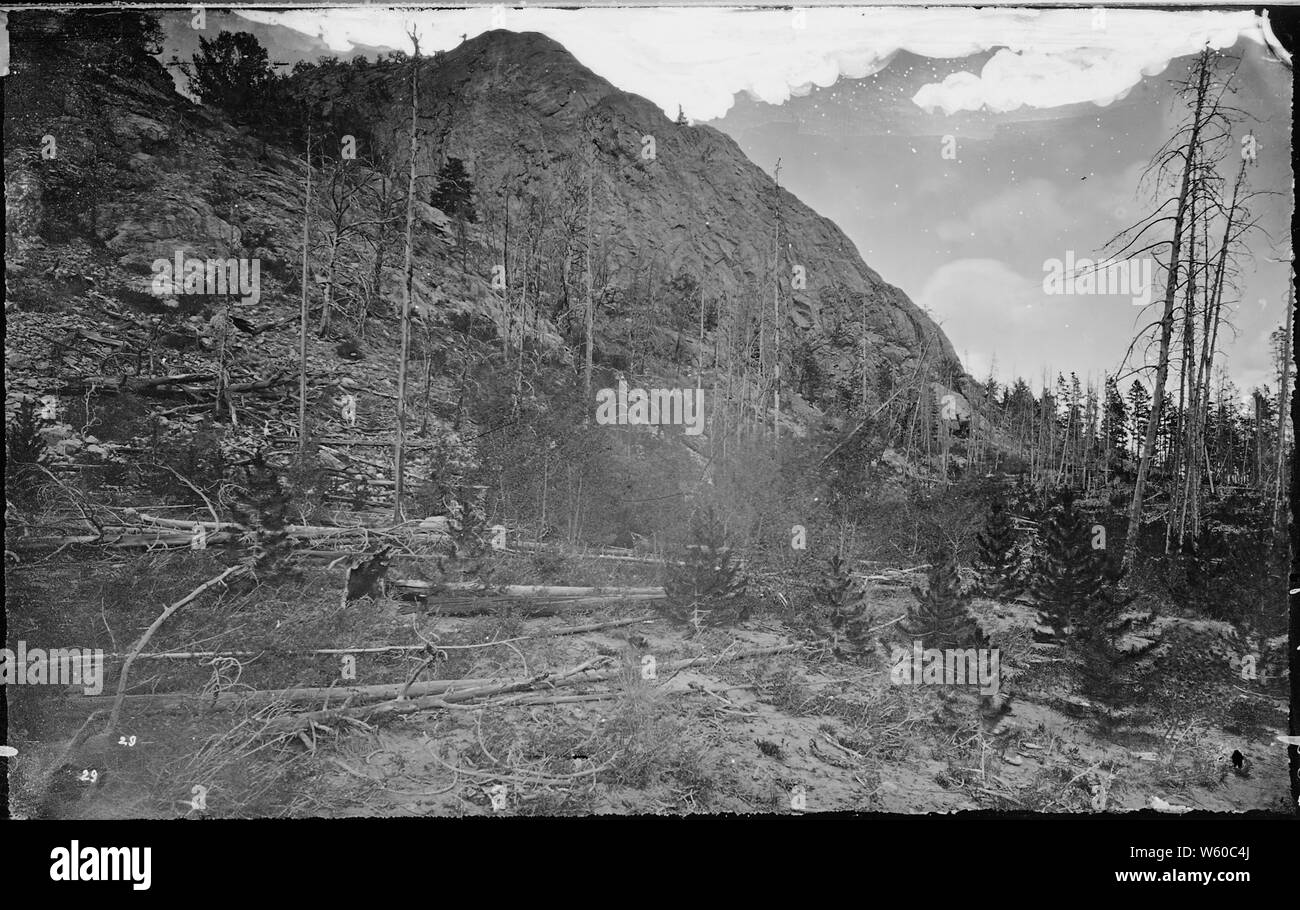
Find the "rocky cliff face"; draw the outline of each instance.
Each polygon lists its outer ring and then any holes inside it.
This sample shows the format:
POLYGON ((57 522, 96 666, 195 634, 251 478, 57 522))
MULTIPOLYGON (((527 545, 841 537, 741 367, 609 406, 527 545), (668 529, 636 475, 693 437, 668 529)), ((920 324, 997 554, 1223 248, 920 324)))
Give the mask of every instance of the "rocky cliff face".
MULTIPOLYGON (((785 362, 801 342, 815 354, 820 374, 844 385, 861 365, 862 337, 867 338, 869 377, 906 374, 922 359, 946 383, 960 378, 961 367, 946 336, 905 296, 866 265, 840 230, 783 190, 716 129, 675 124, 648 101, 619 91, 543 35, 490 32, 422 64, 419 173, 433 174, 448 155, 468 162, 479 198, 480 222, 458 239, 442 213, 422 202, 416 207, 415 298, 425 312, 500 319, 500 302, 490 283, 494 257, 502 257, 530 312, 535 341, 569 360, 584 281, 581 261, 589 211, 597 292, 604 302, 598 345, 615 348, 634 311, 675 277, 689 276, 718 309, 751 313, 754 327, 772 316, 774 272, 782 278, 778 309, 785 362)), ((5 80, 6 250, 11 329, 5 372, 20 387, 45 388, 51 373, 77 376, 136 371, 146 355, 154 371, 211 373, 219 349, 230 384, 257 383, 295 371, 304 171, 302 159, 176 94, 168 71, 131 41, 102 27, 72 31, 58 14, 15 13, 9 19, 13 74, 5 80), (200 258, 245 257, 261 261, 261 297, 228 311, 267 331, 229 334, 213 303, 155 299, 150 263, 179 253, 200 258), (51 346, 45 331, 96 333, 111 345, 51 346), (161 337, 173 340, 159 362, 152 362, 161 337)), ((409 66, 387 61, 370 67, 321 67, 304 76, 313 91, 365 110, 367 134, 396 162, 405 154, 409 66)), ((311 407, 337 420, 330 397, 351 386, 375 398, 373 412, 390 411, 397 354, 393 321, 380 317, 361 341, 363 363, 337 354, 337 337, 310 336, 311 407)), ((376 293, 386 303, 400 299, 400 239, 379 271, 376 293)), ((699 361, 680 344, 645 369, 667 375, 699 361)), ((327 244, 318 210, 310 267, 317 301, 327 244)), ((340 272, 364 272, 356 250, 340 272)), ((454 339, 429 336, 428 345, 455 345, 454 339)), ((376 214, 361 198, 358 218, 376 214)), ((318 205, 326 175, 317 171, 318 205)))

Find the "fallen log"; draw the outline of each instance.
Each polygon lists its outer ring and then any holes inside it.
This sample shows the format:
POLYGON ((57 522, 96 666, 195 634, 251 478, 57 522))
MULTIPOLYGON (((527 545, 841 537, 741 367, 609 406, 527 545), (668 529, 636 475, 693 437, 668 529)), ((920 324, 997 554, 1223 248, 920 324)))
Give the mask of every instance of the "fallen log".
POLYGON ((881 582, 901 584, 911 584, 908 577, 921 574, 931 567, 927 564, 915 567, 887 570, 874 574, 850 573, 852 577, 865 581, 874 582, 881 582))
MULTIPOLYGON (((29 551, 73 545, 98 545, 113 549, 152 548, 189 548, 193 528, 198 525, 206 531, 205 545, 209 547, 240 543, 245 530, 235 523, 161 518, 142 514, 143 525, 105 525, 101 534, 66 535, 21 537, 12 541, 10 549, 29 551)), ((418 527, 378 528, 359 526, 344 527, 291 525, 285 529, 289 537, 296 541, 329 542, 345 545, 361 543, 368 544, 382 537, 396 537, 406 542, 436 544, 445 542, 447 536, 435 529, 422 529, 418 527)))
MULTIPOLYGON (((333 687, 303 687, 275 690, 253 690, 242 692, 226 692, 207 696, 196 693, 162 693, 125 695, 123 704, 149 709, 190 708, 194 709, 225 710, 241 705, 254 706, 278 702, 289 704, 315 702, 340 696, 346 701, 358 699, 397 697, 405 683, 392 683, 367 686, 333 687)), ((640 616, 625 619, 545 630, 530 635, 494 642, 486 642, 474 647, 511 643, 538 638, 563 636, 652 621, 654 617, 640 616)), ((465 678, 449 680, 432 680, 412 685, 410 691, 414 695, 438 694, 458 686, 476 688, 500 682, 498 678, 465 678)), ((165 652, 157 654, 139 654, 136 659, 153 659, 225 656, 252 656, 263 652, 165 652)), ((425 645, 415 646, 390 646, 378 649, 323 649, 314 651, 290 653, 331 654, 372 653, 393 648, 423 650, 425 645)), ((68 703, 92 707, 114 701, 115 696, 81 696, 68 696, 68 703)))
MULTIPOLYGON (((324 526, 288 525, 285 530, 289 535, 305 539, 315 539, 356 536, 371 537, 378 535, 425 535, 440 536, 438 528, 433 526, 423 528, 414 522, 402 525, 383 527, 363 525, 328 525, 324 526)), ((235 522, 220 522, 191 519, 172 519, 155 516, 145 513, 136 513, 143 522, 161 527, 190 530, 197 525, 211 531, 238 531, 242 533, 244 529, 235 522)))
POLYGON ((641 602, 664 599, 667 595, 662 588, 567 588, 556 586, 529 586, 507 585, 497 589, 483 589, 476 583, 460 583, 439 587, 429 583, 412 584, 408 581, 396 583, 399 596, 417 601, 400 612, 405 613, 423 612, 451 616, 487 615, 503 608, 517 606, 523 616, 536 617, 558 615, 563 609, 620 602, 641 602), (477 592, 467 596, 438 597, 437 592, 446 590, 465 590, 477 592), (538 594, 533 591, 582 591, 577 594, 538 594))
POLYGON ((592 552, 579 549, 571 549, 563 547, 553 547, 531 541, 517 541, 512 548, 505 549, 504 552, 516 555, 528 555, 534 552, 553 552, 572 558, 628 562, 651 565, 684 565, 681 561, 651 556, 636 555, 629 552, 613 552, 603 549, 592 552))
MULTIPOLYGON (((276 690, 229 691, 207 696, 196 693, 178 693, 126 695, 122 705, 145 710, 189 709, 194 710, 229 710, 236 707, 256 707, 274 703, 287 705, 339 700, 347 708, 327 708, 293 717, 312 718, 319 722, 342 711, 353 712, 343 716, 359 717, 361 713, 383 705, 400 704, 410 707, 399 714, 532 688, 555 688, 580 682, 598 683, 614 678, 623 672, 621 668, 590 674, 588 664, 553 676, 543 674, 524 680, 505 680, 498 678, 469 678, 418 682, 411 685, 406 701, 394 702, 406 683, 342 687, 305 687, 276 690), (357 701, 367 702, 374 699, 389 699, 376 705, 354 706, 357 701)), ((737 661, 795 651, 802 646, 796 644, 753 649, 726 654, 699 657, 659 664, 659 672, 666 673, 695 666, 737 661)), ((67 698, 69 704, 99 709, 114 700, 113 696, 72 695, 67 698)), ((381 713, 394 713, 391 708, 381 713)))
POLYGON ((446 590, 482 591, 487 595, 522 598, 552 597, 557 598, 590 596, 635 596, 640 595, 665 596, 664 588, 660 586, 623 587, 569 586, 539 585, 504 585, 488 588, 477 582, 456 582, 446 585, 446 590))
MULTIPOLYGON (((337 446, 385 448, 392 448, 395 440, 372 437, 319 437, 312 440, 320 445, 337 446)), ((443 444, 434 441, 418 440, 410 440, 403 443, 405 449, 421 449, 436 448, 443 444)), ((298 438, 287 436, 272 437, 273 442, 282 443, 296 443, 298 438)))
MULTIPOLYGON (((296 704, 319 703, 324 700, 344 702, 357 699, 391 698, 400 693, 403 683, 393 683, 368 686, 332 687, 308 687, 272 690, 225 691, 212 696, 198 693, 172 693, 127 695, 122 704, 152 710, 183 708, 198 710, 227 710, 240 706, 258 707, 273 703, 296 704)), ((455 686, 476 687, 494 683, 494 678, 467 678, 452 680, 433 680, 415 684, 411 688, 412 693, 424 695, 442 693, 455 686)), ((94 696, 70 695, 67 703, 92 707, 110 703, 114 697, 102 695, 94 696)))
MULTIPOLYGON (((288 656, 403 653, 423 651, 428 647, 424 644, 414 645, 394 645, 370 647, 307 649, 282 649, 270 648, 253 651, 190 651, 143 653, 136 655, 136 660, 190 659, 210 659, 220 657, 252 657, 264 655, 288 656)), ((532 634, 499 641, 492 641, 463 646, 445 645, 440 646, 448 650, 464 647, 480 648, 503 644, 549 637, 557 637, 655 621, 655 616, 643 616, 581 625, 539 630, 532 634)), ((125 655, 118 653, 109 653, 106 658, 119 659, 125 655)))
POLYGON ((410 604, 399 611, 400 615, 420 614, 453 617, 467 617, 491 615, 501 609, 513 606, 522 618, 543 618, 560 616, 569 611, 625 600, 632 602, 641 602, 657 598, 650 597, 623 598, 597 597, 544 602, 518 604, 517 600, 511 598, 477 599, 472 602, 461 602, 441 603, 434 601, 410 604))
MULTIPOLYGON (((63 381, 59 393, 64 395, 89 393, 132 393, 150 395, 168 394, 165 387, 174 386, 182 387, 199 384, 216 383, 218 376, 206 373, 188 373, 153 377, 87 376, 63 381)), ((280 371, 270 377, 232 384, 226 387, 226 392, 239 393, 266 390, 290 379, 290 373, 280 371)))
POLYGON ((285 382, 290 378, 290 374, 282 371, 271 377, 264 379, 230 385, 226 387, 226 393, 244 393, 268 389, 285 382))
MULTIPOLYGON (((535 690, 542 688, 554 689, 576 684, 609 681, 625 672, 623 667, 592 673, 591 666, 596 661, 590 661, 557 675, 541 674, 528 679, 415 698, 395 699, 377 704, 326 709, 278 718, 267 725, 263 732, 272 735, 295 735, 310 728, 314 724, 346 718, 368 722, 387 717, 403 715, 436 708, 444 708, 475 699, 535 690)), ((697 666, 730 662, 791 652, 800 649, 802 644, 781 645, 673 661, 659 665, 658 673, 668 673, 697 666)), ((411 692, 417 691, 417 685, 411 685, 411 692)))

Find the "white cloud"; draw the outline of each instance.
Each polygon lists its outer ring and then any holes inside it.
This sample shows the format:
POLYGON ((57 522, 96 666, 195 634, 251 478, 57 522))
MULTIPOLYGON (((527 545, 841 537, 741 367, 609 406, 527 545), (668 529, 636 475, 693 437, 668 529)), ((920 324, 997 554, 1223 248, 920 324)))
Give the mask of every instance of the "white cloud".
POLYGON ((1057 373, 1077 372, 1083 380, 1118 368, 1118 356, 1132 335, 1137 309, 1120 296, 1048 296, 1042 292, 1042 272, 1027 277, 999 259, 973 258, 947 262, 932 273, 917 296, 915 302, 932 313, 962 357, 965 368, 972 375, 982 379, 996 360, 996 374, 1002 381, 1018 375, 1037 387, 1045 369, 1051 382, 1057 373))
POLYGON ((1072 227, 1078 217, 1078 211, 1062 203, 1062 192, 1057 185, 1040 178, 1032 178, 1012 185, 970 207, 964 218, 941 222, 936 229, 937 235, 946 242, 977 241, 984 244, 991 243, 1011 249, 1032 249, 1040 245, 1044 237, 1059 237, 1072 227))
POLYGON ((1040 288, 999 259, 958 259, 945 264, 933 272, 917 296, 916 303, 931 312, 962 356, 965 368, 972 375, 983 379, 996 357, 1000 371, 1036 369, 1039 364, 1014 364, 997 357, 999 345, 1005 351, 1022 347, 1018 337, 1039 339, 1051 328, 1052 315, 1043 304, 1040 288))
POLYGON ((1095 237, 1096 249, 1075 248, 1076 255, 1092 257, 1110 235, 1138 220, 1141 208, 1135 200, 1134 188, 1146 163, 1138 161, 1113 174, 1093 174, 1087 182, 1073 180, 1057 183, 1041 178, 1028 178, 1002 188, 975 202, 961 206, 960 215, 940 221, 935 228, 936 237, 960 250, 973 248, 1000 249, 1013 264, 1022 268, 1048 257, 1063 257, 1065 237, 1095 237), (1109 233, 1097 233, 1098 226, 1109 233))
POLYGON ((1261 41, 1257 18, 1249 11, 1226 13, 1107 10, 1104 28, 1094 28, 1094 12, 1086 10, 1012 11, 979 23, 980 50, 996 50, 978 75, 965 71, 949 75, 944 81, 923 86, 912 98, 923 109, 951 114, 965 110, 1013 111, 1021 107, 1046 108, 1088 102, 1103 106, 1123 98, 1144 77, 1160 74, 1174 58, 1193 54, 1207 45, 1217 49, 1232 47, 1242 33, 1261 41))
POLYGON ((342 53, 359 44, 408 49, 407 28, 417 24, 424 51, 444 50, 492 28, 541 32, 560 42, 584 64, 620 88, 649 98, 671 116, 681 103, 687 116, 704 121, 724 116, 741 90, 776 105, 815 86, 828 86, 841 78, 862 78, 883 69, 899 50, 933 58, 960 58, 998 48, 980 75, 961 73, 921 89, 913 100, 923 107, 953 111, 972 109, 1012 110, 1020 106, 1049 107, 1083 101, 1107 103, 1128 91, 1143 75, 1161 72, 1174 57, 1194 52, 1208 39, 1216 46, 1230 46, 1242 32, 1259 38, 1258 20, 1250 11, 1224 13, 1109 10, 1104 30, 1093 31, 1091 10, 826 8, 803 10, 801 29, 791 11, 689 8, 521 9, 410 10, 356 7, 275 12, 239 9, 238 14, 254 21, 279 23, 321 38, 342 53))

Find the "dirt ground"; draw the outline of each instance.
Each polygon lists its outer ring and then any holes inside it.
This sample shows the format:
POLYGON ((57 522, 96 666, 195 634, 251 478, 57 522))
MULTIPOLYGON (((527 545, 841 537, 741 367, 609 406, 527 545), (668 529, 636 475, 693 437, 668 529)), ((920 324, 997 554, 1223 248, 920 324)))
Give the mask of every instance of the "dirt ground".
MULTIPOLYGON (((1117 812, 1158 807, 1221 811, 1290 810, 1286 753, 1273 737, 1285 731, 1285 704, 1261 684, 1220 695, 1253 703, 1256 723, 1230 731, 1209 719, 1225 712, 1193 710, 1170 730, 1167 717, 1133 717, 1109 730, 1052 676, 1052 661, 1023 648, 1006 653, 1011 712, 991 722, 973 692, 956 687, 895 685, 878 654, 843 661, 807 639, 798 620, 762 612, 735 628, 695 631, 658 617, 645 603, 604 606, 535 619, 511 615, 452 617, 404 613, 410 605, 389 599, 352 605, 321 626, 337 648, 340 637, 367 642, 434 640, 447 651, 421 678, 527 679, 593 662, 591 671, 615 671, 608 678, 494 698, 489 704, 455 703, 367 725, 331 722, 300 737, 265 737, 264 725, 291 708, 237 703, 232 710, 208 711, 198 702, 167 712, 128 700, 122 727, 136 739, 90 754, 65 749, 87 712, 85 699, 46 700, 40 734, 23 747, 11 784, 14 814, 31 817, 172 817, 537 815, 837 812, 945 813, 981 809, 1054 812, 1117 812), (642 621, 579 634, 546 634, 559 629, 639 617, 642 621), (731 662, 729 654, 785 645, 798 650, 731 662), (708 660, 677 671, 660 669, 686 657, 708 660), (1228 758, 1240 749, 1250 764, 1238 772, 1228 758), (76 779, 81 765, 96 770, 95 780, 76 779)), ((238 665, 206 664, 189 689, 232 694, 258 686, 256 658, 238 665)), ((356 685, 408 679, 420 655, 359 655, 356 685)), ((234 609, 246 639, 257 616, 268 631, 314 645, 311 633, 246 608, 234 609)), ((912 595, 900 589, 880 588, 873 603, 882 624, 903 614, 912 595)), ((338 657, 309 658, 295 669, 292 684, 317 683, 302 667, 327 661, 326 684, 338 657)), ((1001 610, 1004 629, 1023 631, 1027 617, 1001 610)), ((191 636, 205 624, 232 625, 219 609, 202 617, 191 636)), ((158 692, 185 689, 180 678, 152 682, 158 692)))

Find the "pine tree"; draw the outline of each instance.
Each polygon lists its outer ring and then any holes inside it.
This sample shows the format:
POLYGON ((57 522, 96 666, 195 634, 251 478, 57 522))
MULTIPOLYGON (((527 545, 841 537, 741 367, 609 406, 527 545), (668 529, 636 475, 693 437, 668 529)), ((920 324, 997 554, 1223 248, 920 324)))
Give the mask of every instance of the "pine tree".
POLYGON ((1081 693, 1101 706, 1103 722, 1109 723, 1115 720, 1112 708, 1131 703, 1142 697, 1146 673, 1140 659, 1158 645, 1156 637, 1135 641, 1125 641, 1127 636, 1149 632, 1151 616, 1120 615, 1121 603, 1102 600, 1094 603, 1094 610, 1082 621, 1069 646, 1081 693))
POLYGON ((983 530, 977 534, 978 553, 976 559, 976 569, 979 579, 978 591, 983 596, 999 600, 1011 600, 1025 591, 1025 584, 1021 572, 1017 530, 1003 499, 999 497, 993 500, 983 530))
POLYGON ((704 625, 716 626, 742 621, 748 616, 749 605, 744 596, 746 582, 727 545, 725 526, 711 507, 696 511, 691 522, 692 543, 686 546, 682 564, 671 569, 664 585, 667 598, 663 603, 665 612, 673 619, 691 624, 697 632, 704 625))
POLYGON ((24 398, 19 404, 12 422, 6 426, 6 439, 5 478, 6 496, 19 506, 29 506, 35 503, 44 474, 41 469, 49 462, 49 453, 44 439, 40 434, 44 421, 40 418, 34 399, 24 398))
POLYGON ((254 453, 245 467, 243 486, 236 489, 232 510, 239 524, 251 541, 250 555, 246 561, 256 575, 264 579, 287 580, 299 577, 302 573, 289 563, 293 545, 288 532, 293 497, 291 488, 279 471, 266 462, 262 451, 254 453))
POLYGON ((199 38, 200 52, 192 57, 192 62, 181 66, 188 79, 190 91, 203 103, 221 108, 237 120, 255 119, 267 97, 276 75, 267 53, 255 36, 250 33, 221 31, 214 39, 199 38))
POLYGON ((823 583, 814 588, 814 596, 824 612, 831 631, 831 650, 838 656, 863 650, 867 644, 866 638, 867 622, 865 614, 866 602, 861 586, 850 571, 850 562, 837 553, 831 559, 823 583))
POLYGON ((1099 551, 1093 549, 1091 529, 1081 512, 1075 508, 1073 491, 1065 489, 1058 492, 1046 514, 1040 522, 1038 545, 1033 562, 1033 573, 1029 587, 1036 600, 1043 622, 1051 626, 1056 636, 1068 636, 1081 608, 1102 594, 1105 582, 1099 551))
POLYGON ((1063 437, 1068 428, 1069 400, 1070 393, 1063 374, 1058 373, 1055 385, 1055 392, 1053 398, 1053 413, 1057 426, 1063 437))
POLYGON ((927 574, 927 586, 925 591, 915 585, 911 590, 917 602, 910 606, 906 617, 899 627, 907 634, 920 640, 925 648, 951 649, 978 646, 984 639, 969 610, 970 595, 962 591, 955 551, 950 550, 945 553, 934 553, 927 574))
POLYGON ((1030 586, 1044 622, 1051 626, 1058 641, 1086 641, 1099 630, 1113 629, 1134 597, 1120 592, 1120 570, 1118 564, 1106 558, 1105 549, 1093 548, 1094 531, 1082 513, 1075 508, 1072 490, 1059 491, 1051 508, 1041 524, 1039 546, 1034 559, 1034 573, 1030 586))
POLYGON ((1160 416, 1157 428, 1155 451, 1152 453, 1153 459, 1158 458, 1160 468, 1166 471, 1170 469, 1177 449, 1178 429, 1182 424, 1184 416, 1178 406, 1177 400, 1171 393, 1164 393, 1162 397, 1163 404, 1159 409, 1160 416))
POLYGON ((1076 373, 1071 371, 1066 402, 1066 419, 1069 430, 1069 438, 1074 439, 1080 438, 1082 434, 1082 392, 1080 380, 1076 373))
POLYGON ((1065 647, 1083 695, 1102 704, 1104 721, 1114 720, 1110 707, 1129 701, 1140 694, 1140 658, 1156 645, 1155 639, 1142 643, 1125 642, 1128 636, 1141 632, 1150 624, 1150 618, 1125 613, 1134 598, 1119 591, 1120 566, 1105 558, 1105 551, 1092 548, 1092 532, 1083 515, 1075 508, 1071 491, 1058 492, 1055 502, 1043 522, 1031 589, 1037 598, 1042 619, 1053 628, 1056 642, 1065 647))
POLYGON ((438 171, 436 185, 431 195, 431 204, 449 216, 471 223, 476 221, 477 215, 473 199, 474 191, 473 183, 462 159, 450 156, 438 171))
POLYGON ((484 549, 484 536, 487 530, 485 487, 469 485, 461 487, 457 492, 447 491, 443 498, 443 507, 448 517, 448 531, 452 541, 454 554, 459 558, 471 558, 480 555, 484 549))
POLYGON ((1150 395, 1144 385, 1134 379, 1130 387, 1128 396, 1129 412, 1131 423, 1130 435, 1133 441, 1133 454, 1135 458, 1140 457, 1150 415, 1150 395))
POLYGON ((1107 377, 1105 385, 1105 405, 1104 418, 1106 423, 1104 433, 1108 456, 1123 460, 1127 452, 1127 433, 1128 411, 1123 397, 1120 393, 1113 377, 1107 377))

